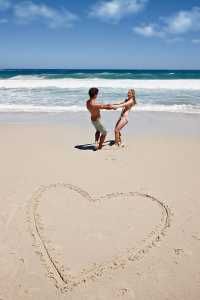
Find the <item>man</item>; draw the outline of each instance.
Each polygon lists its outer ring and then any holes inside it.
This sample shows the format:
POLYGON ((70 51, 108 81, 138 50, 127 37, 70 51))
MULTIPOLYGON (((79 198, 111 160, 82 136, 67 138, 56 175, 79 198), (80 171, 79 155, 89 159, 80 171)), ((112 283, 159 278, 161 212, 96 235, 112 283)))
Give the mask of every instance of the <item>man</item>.
POLYGON ((99 90, 96 88, 92 88, 89 90, 89 94, 90 98, 86 103, 87 108, 91 115, 91 120, 96 130, 95 136, 96 150, 98 150, 102 149, 103 144, 105 140, 107 133, 106 129, 105 128, 102 124, 101 121, 101 117, 100 110, 103 109, 109 110, 114 109, 116 109, 110 104, 101 104, 96 102, 99 90))

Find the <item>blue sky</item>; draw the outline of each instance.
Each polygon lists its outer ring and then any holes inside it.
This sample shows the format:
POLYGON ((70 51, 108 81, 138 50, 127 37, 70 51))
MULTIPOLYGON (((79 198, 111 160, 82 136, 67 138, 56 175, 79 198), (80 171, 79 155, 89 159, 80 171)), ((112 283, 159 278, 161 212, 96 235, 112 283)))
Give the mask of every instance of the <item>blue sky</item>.
POLYGON ((100 1, 82 0, 67 1, 61 0, 33 0, 29 1, 15 0, 0 0, 0 68, 110 68, 152 68, 200 69, 200 0, 170 0, 166 1, 158 0, 104 0, 100 1))

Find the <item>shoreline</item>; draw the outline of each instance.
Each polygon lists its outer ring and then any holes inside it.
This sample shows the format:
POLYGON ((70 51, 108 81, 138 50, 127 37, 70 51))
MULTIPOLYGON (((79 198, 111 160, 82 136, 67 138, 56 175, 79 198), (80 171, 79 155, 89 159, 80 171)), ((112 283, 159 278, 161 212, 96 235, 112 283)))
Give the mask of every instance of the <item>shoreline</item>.
MULTIPOLYGON (((125 135, 131 135, 163 136, 180 136, 184 138, 185 134, 188 138, 190 136, 200 138, 200 114, 171 113, 167 112, 142 112, 132 111, 129 117, 129 122, 124 131, 125 135)), ((58 113, 19 113, 0 113, 0 126, 8 124, 19 125, 35 125, 39 124, 48 125, 61 125, 78 128, 83 128, 89 131, 93 130, 93 129, 88 112, 78 112, 72 113, 68 112, 58 113)), ((102 114, 102 121, 108 129, 110 135, 112 134, 114 126, 120 114, 119 110, 115 112, 112 111, 108 112, 104 111, 102 114)))

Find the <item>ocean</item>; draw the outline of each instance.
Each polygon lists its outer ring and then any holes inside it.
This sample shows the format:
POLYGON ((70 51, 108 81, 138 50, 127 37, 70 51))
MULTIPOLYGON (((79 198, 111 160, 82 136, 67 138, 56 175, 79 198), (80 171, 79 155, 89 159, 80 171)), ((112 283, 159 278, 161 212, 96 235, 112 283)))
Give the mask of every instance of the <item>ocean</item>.
POLYGON ((99 101, 106 103, 120 102, 126 98, 128 89, 135 88, 138 105, 135 109, 138 111, 190 113, 200 114, 200 70, 116 70, 82 70, 40 69, 0 69, 0 112, 57 112, 57 113, 66 111, 73 112, 85 111, 85 102, 88 98, 88 89, 91 87, 98 87, 100 91, 99 96, 99 101))

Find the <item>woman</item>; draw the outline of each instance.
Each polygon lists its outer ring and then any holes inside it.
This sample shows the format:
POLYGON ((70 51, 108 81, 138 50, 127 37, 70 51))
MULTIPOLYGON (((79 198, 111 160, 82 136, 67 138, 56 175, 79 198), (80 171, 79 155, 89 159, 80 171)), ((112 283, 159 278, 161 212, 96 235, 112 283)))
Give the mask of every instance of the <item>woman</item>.
POLYGON ((121 103, 112 105, 116 108, 123 108, 119 119, 116 124, 115 129, 115 145, 120 146, 124 146, 122 145, 121 136, 121 130, 127 125, 128 121, 128 116, 130 111, 133 106, 137 104, 136 102, 135 95, 135 90, 132 89, 128 91, 128 98, 124 101, 121 103))

